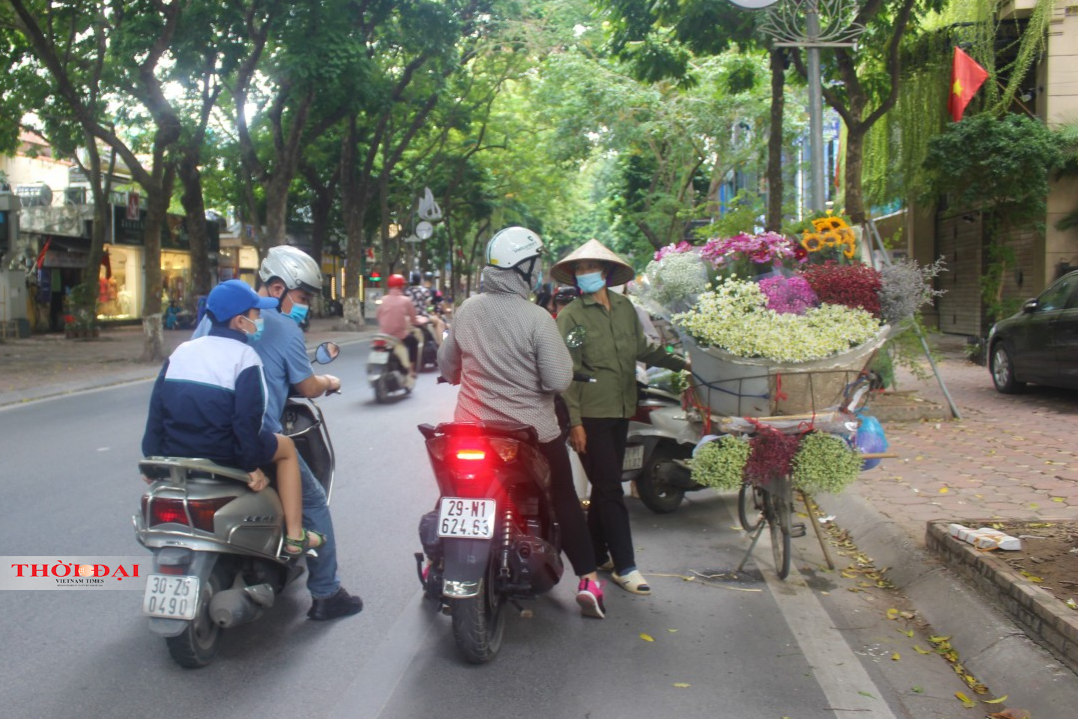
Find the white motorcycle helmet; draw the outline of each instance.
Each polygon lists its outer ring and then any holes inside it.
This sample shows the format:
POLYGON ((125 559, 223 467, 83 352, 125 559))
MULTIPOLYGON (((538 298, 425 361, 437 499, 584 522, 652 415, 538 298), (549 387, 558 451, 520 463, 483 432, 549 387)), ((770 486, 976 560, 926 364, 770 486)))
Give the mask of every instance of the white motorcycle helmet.
POLYGON ((285 282, 287 290, 301 289, 316 295, 320 293, 322 286, 322 274, 315 260, 301 250, 291 246, 281 245, 270 249, 259 270, 259 276, 264 285, 274 277, 278 277, 285 282))
POLYGON ((543 243, 537 234, 523 227, 515 226, 501 230, 492 237, 487 246, 486 253, 486 265, 501 269, 513 269, 522 275, 529 284, 543 248, 543 243))

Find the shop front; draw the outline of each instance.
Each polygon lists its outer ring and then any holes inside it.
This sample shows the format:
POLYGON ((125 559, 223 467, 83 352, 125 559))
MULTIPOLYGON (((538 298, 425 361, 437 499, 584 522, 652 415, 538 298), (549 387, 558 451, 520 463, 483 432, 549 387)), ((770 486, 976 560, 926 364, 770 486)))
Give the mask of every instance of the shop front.
POLYGON ((98 290, 97 319, 103 321, 120 321, 137 319, 141 316, 143 303, 142 287, 143 283, 143 263, 144 249, 140 247, 110 244, 105 246, 98 278, 98 290))

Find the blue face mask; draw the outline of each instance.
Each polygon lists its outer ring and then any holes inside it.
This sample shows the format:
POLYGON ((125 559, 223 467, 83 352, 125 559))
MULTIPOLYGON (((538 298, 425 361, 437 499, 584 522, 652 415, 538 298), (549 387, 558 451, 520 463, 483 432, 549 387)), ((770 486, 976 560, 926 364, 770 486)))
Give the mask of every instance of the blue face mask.
POLYGON ((306 305, 298 304, 293 302, 292 306, 287 316, 291 318, 298 324, 302 325, 308 314, 310 308, 306 305))
POLYGON ((260 317, 255 320, 245 317, 246 320, 254 325, 255 329, 253 332, 245 332, 248 344, 258 341, 262 336, 264 328, 264 320, 260 317))
POLYGON ((593 272, 576 276, 577 285, 583 293, 590 294, 596 292, 606 286, 606 283, 601 272, 593 272))

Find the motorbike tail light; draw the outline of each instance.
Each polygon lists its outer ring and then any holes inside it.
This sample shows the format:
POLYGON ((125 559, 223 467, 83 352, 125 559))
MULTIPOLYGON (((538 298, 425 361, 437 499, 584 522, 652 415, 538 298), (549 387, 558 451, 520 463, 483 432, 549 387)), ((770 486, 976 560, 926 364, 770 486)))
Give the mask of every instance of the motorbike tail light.
POLYGON ((515 460, 517 456, 519 447, 519 442, 510 439, 500 438, 491 438, 489 442, 493 450, 501 459, 504 463, 509 463, 515 460))
POLYGON ((218 498, 201 500, 191 500, 188 504, 192 520, 195 528, 210 532, 214 532, 214 517, 217 511, 232 501, 236 497, 222 497, 218 498))
POLYGON ((154 526, 164 524, 180 524, 185 525, 208 532, 214 532, 213 520, 215 513, 222 507, 232 501, 236 497, 224 497, 200 500, 191 500, 186 503, 186 511, 184 499, 175 498, 156 498, 151 501, 149 497, 142 497, 143 513, 146 517, 148 526, 154 526), (191 523, 188 522, 188 512, 190 513, 191 523))
POLYGON ((461 448, 456 451, 456 457, 458 460, 473 461, 485 461, 486 453, 483 449, 467 448, 461 448))
POLYGON ((441 462, 445 460, 447 442, 445 436, 432 439, 427 442, 428 452, 433 456, 436 461, 441 462))
POLYGON ((374 349, 384 350, 388 349, 388 343, 384 340, 372 340, 371 344, 371 348, 374 349))

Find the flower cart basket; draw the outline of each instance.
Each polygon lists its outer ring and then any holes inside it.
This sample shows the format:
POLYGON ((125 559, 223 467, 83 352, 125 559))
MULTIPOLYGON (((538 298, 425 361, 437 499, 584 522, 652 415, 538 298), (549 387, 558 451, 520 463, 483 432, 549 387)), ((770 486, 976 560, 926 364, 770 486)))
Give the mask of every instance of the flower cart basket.
POLYGON ((691 357, 693 389, 699 401, 709 407, 713 414, 729 417, 774 417, 807 414, 819 414, 841 407, 847 400, 848 390, 857 380, 889 337, 890 327, 885 325, 874 338, 848 350, 822 359, 798 363, 780 363, 768 359, 739 357, 714 347, 701 347, 689 334, 683 333, 682 340, 691 357))

